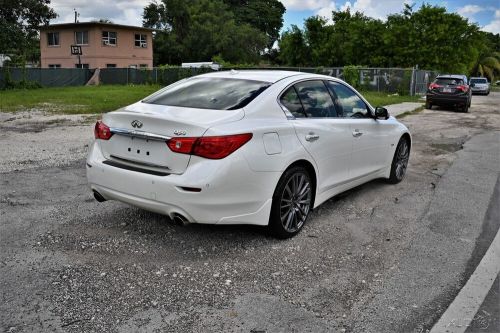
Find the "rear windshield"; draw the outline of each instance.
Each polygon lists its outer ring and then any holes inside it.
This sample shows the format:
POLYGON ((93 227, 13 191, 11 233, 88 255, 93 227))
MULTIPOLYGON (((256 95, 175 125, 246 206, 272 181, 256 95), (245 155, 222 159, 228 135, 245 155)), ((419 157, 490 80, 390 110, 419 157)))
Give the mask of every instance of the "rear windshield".
POLYGON ((471 79, 471 83, 487 83, 487 79, 483 78, 479 78, 475 79, 471 79))
POLYGON ((205 109, 228 110, 234 110, 244 107, 272 84, 267 82, 238 79, 220 78, 205 78, 193 78, 179 83, 157 95, 155 95, 142 101, 145 103, 173 106, 205 109))
POLYGON ((462 79, 454 78, 437 78, 435 82, 436 83, 440 85, 461 85, 463 84, 463 80, 462 79))

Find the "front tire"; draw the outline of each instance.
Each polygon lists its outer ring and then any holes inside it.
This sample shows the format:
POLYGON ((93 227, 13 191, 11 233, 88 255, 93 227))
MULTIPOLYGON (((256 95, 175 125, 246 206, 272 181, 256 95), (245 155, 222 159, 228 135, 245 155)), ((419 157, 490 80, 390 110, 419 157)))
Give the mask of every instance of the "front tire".
POLYGON ((426 109, 432 109, 432 104, 430 102, 426 101, 425 106, 426 109))
POLYGON ((289 238, 295 236, 302 228, 306 221, 313 206, 313 184, 308 171, 304 167, 297 166, 289 169, 283 174, 278 183, 274 193, 270 216, 269 227, 273 234, 279 238, 289 238))
POLYGON ((392 184, 396 184, 402 181, 405 177, 408 163, 409 159, 410 151, 409 140, 403 136, 399 141, 395 151, 391 166, 390 177, 387 181, 392 184))

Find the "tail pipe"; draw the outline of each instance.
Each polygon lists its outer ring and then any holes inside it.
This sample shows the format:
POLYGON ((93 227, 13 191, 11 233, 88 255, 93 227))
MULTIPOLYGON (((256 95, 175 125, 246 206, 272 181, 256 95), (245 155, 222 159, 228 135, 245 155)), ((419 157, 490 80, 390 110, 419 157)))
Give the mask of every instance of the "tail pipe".
POLYGON ((172 218, 174 222, 180 225, 185 225, 189 224, 189 220, 187 218, 180 214, 176 213, 174 213, 173 218, 172 218))
POLYGON ((93 192, 94 196, 94 198, 99 202, 103 202, 107 200, 98 192, 94 190, 93 192))

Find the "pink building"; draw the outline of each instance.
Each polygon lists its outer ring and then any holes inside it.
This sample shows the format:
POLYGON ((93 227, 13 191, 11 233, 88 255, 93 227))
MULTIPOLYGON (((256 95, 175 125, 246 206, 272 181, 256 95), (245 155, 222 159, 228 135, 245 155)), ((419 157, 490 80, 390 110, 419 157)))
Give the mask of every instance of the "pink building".
POLYGON ((40 27, 41 68, 103 68, 110 67, 127 68, 153 68, 152 29, 142 27, 128 26, 108 23, 90 22, 74 23, 56 24, 40 27), (77 55, 71 55, 71 45, 81 46, 82 54, 80 58, 80 63, 77 55))

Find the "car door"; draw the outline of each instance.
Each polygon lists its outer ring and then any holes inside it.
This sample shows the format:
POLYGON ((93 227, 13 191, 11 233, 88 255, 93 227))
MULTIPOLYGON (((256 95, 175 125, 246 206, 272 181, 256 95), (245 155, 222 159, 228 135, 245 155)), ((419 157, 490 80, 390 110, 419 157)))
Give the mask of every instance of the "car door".
POLYGON ((293 117, 291 119, 300 142, 315 161, 318 169, 318 193, 326 191, 347 180, 349 173, 349 168, 352 142, 353 138, 350 132, 349 124, 338 117, 332 98, 324 82, 320 80, 309 80, 299 82, 288 88, 280 97, 280 102, 290 113, 293 117))
POLYGON ((334 97, 334 101, 343 116, 349 124, 352 138, 352 155, 350 160, 349 173, 349 179, 354 180, 371 174, 379 171, 388 165, 388 156, 392 142, 391 137, 391 126, 387 120, 374 119, 368 106, 359 96, 356 92, 347 86, 339 82, 331 81, 326 81, 327 85, 334 97))

